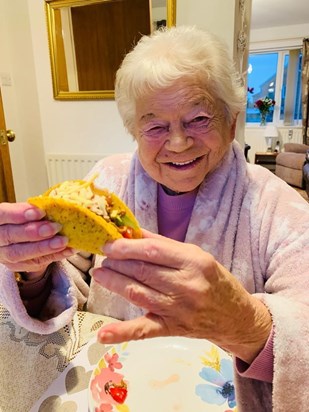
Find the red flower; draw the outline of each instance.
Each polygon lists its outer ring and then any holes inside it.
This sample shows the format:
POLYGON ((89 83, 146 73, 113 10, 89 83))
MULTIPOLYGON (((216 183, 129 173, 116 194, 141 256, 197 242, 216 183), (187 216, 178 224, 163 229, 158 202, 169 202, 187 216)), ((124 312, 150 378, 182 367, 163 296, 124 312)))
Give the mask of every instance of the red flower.
POLYGON ((263 98, 256 101, 254 104, 255 107, 258 108, 261 113, 267 113, 271 110, 269 109, 275 105, 275 101, 269 97, 267 96, 263 98))

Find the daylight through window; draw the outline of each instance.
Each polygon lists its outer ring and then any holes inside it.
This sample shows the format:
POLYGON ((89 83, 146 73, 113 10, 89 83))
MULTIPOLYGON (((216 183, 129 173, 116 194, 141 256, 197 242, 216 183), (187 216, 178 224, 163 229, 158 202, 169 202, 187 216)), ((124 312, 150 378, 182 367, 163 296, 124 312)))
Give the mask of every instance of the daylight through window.
POLYGON ((256 106, 256 102, 267 97, 275 101, 275 105, 270 108, 265 121, 285 125, 298 125, 301 121, 301 72, 302 56, 300 48, 298 49, 266 52, 257 52, 249 54, 248 69, 248 79, 247 83, 248 87, 247 99, 246 120, 247 123, 260 123, 261 118, 259 109, 256 106))

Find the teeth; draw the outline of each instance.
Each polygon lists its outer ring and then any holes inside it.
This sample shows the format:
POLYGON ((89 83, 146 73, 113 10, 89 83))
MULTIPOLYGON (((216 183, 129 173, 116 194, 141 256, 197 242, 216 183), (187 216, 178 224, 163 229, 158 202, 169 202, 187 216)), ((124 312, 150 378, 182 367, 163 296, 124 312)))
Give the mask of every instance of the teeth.
POLYGON ((189 164, 195 161, 197 159, 192 159, 194 160, 190 160, 186 162, 170 162, 174 165, 180 166, 189 164))

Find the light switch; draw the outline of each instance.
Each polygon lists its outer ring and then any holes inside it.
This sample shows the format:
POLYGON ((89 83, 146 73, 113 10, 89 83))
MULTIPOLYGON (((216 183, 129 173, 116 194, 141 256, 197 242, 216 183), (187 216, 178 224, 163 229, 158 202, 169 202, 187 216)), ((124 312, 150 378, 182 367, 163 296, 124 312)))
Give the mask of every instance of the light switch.
POLYGON ((1 85, 4 86, 12 86, 12 79, 10 73, 1 73, 1 85))

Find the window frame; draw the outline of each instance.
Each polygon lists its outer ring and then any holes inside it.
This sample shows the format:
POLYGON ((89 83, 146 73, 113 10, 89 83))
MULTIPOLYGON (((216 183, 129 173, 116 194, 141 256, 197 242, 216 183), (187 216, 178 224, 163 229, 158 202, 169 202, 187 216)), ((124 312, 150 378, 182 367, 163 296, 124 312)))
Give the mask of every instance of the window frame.
MULTIPOLYGON (((249 50, 248 59, 250 54, 259 54, 274 53, 278 53, 277 67, 276 76, 276 88, 274 98, 276 105, 274 106, 273 119, 271 123, 268 123, 281 127, 298 127, 302 125, 302 120, 298 119, 289 124, 284 122, 284 118, 280 120, 280 115, 281 99, 283 83, 284 73, 284 64, 285 56, 288 55, 291 50, 298 50, 302 53, 302 44, 292 44, 284 46, 282 45, 278 45, 274 43, 272 45, 260 43, 256 45, 251 45, 249 50)), ((258 122, 246 122, 245 127, 251 128, 260 127, 258 122)), ((291 110, 293 107, 287 107, 291 110)), ((286 105, 285 108, 286 111, 286 105)), ((294 107, 293 110, 294 113, 294 107)))

